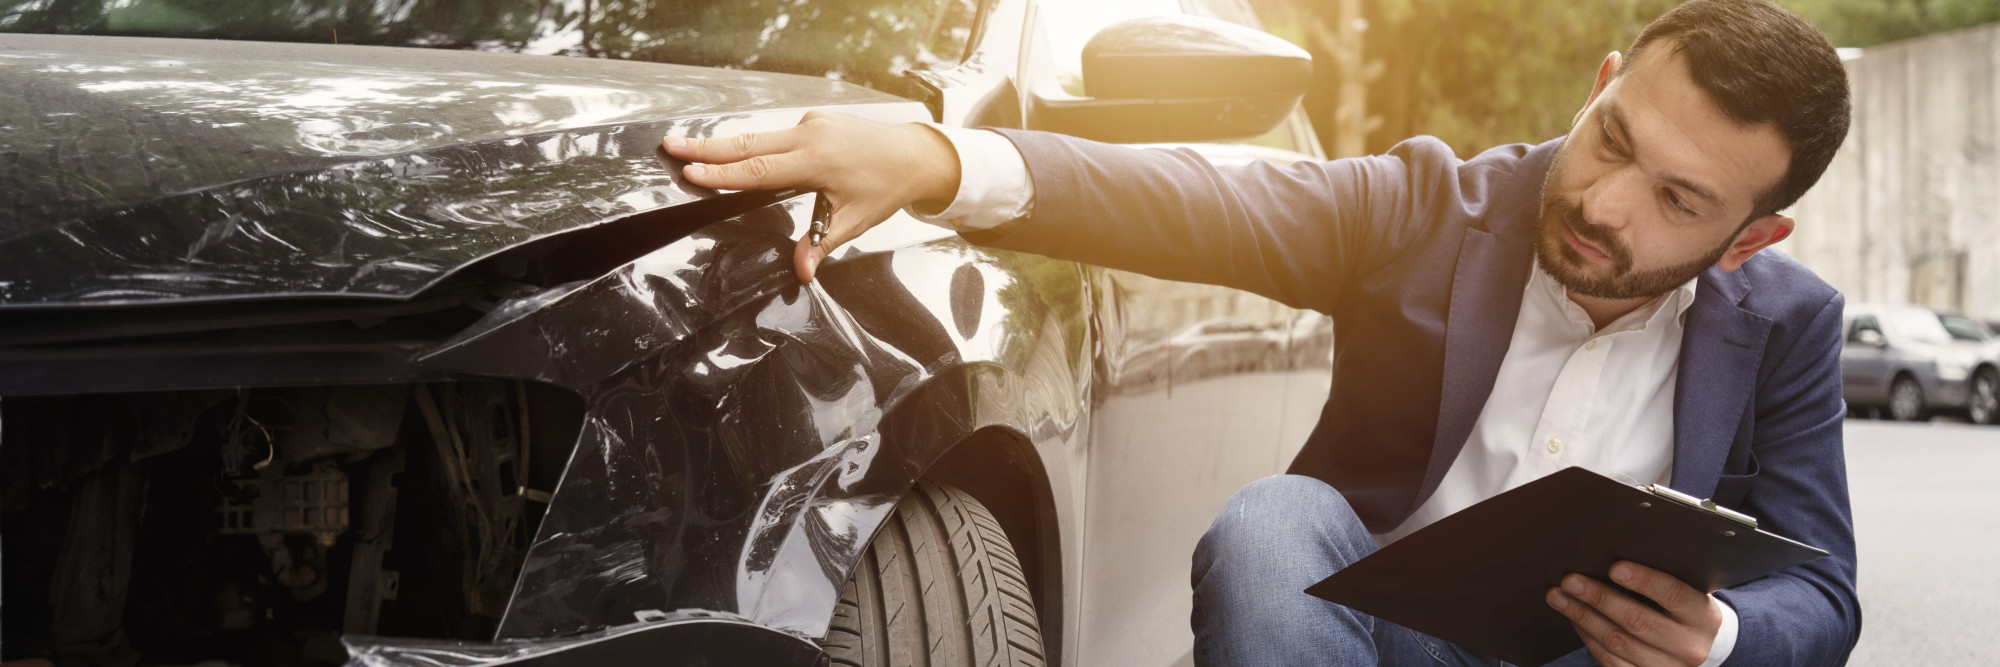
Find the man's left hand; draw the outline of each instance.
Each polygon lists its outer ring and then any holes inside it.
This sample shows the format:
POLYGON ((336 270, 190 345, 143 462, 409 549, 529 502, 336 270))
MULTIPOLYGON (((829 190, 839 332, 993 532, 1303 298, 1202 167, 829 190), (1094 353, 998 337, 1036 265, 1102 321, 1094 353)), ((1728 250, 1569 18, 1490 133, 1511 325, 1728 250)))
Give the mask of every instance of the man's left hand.
POLYGON ((1606 667, 1670 665, 1698 665, 1705 661, 1724 617, 1718 600, 1661 571, 1626 561, 1615 562, 1610 572, 1612 581, 1657 603, 1666 613, 1659 612, 1609 585, 1579 574, 1567 574, 1560 589, 1552 588, 1546 597, 1549 604, 1569 619, 1591 654, 1606 667))

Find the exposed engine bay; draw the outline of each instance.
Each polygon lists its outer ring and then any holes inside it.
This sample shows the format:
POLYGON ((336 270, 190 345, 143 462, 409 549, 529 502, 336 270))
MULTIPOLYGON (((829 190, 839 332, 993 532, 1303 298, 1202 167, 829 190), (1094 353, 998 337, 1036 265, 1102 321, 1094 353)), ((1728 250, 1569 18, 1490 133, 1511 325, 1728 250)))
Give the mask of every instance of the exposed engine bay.
POLYGON ((5 660, 47 658, 57 665, 126 666, 146 664, 323 665, 345 663, 342 634, 486 640, 495 632, 546 504, 575 444, 584 406, 578 396, 547 385, 521 381, 479 380, 443 383, 198 391, 7 398, 0 408, 0 588, 6 592, 0 618, 5 660))

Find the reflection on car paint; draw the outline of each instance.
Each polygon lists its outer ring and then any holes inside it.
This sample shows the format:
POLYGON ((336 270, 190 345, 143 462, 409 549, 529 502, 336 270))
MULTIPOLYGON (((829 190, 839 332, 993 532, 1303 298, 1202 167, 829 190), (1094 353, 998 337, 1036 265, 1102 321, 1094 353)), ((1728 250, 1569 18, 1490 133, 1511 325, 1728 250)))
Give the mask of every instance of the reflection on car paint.
MULTIPOLYGON (((204 83, 293 77, 321 86, 288 98, 247 86, 240 102, 209 85, 126 86, 132 74, 103 67, 86 99, 106 104, 166 93, 159 107, 101 113, 147 125, 144 132, 88 136, 69 120, 46 125, 57 140, 103 139, 76 154, 157 166, 146 180, 76 186, 41 172, 0 174, 57 190, 29 222, 60 224, 153 264, 124 276, 125 255, 85 253, 102 283, 20 283, 0 260, 0 299, 78 305, 309 295, 409 297, 451 296, 438 281, 474 261, 577 227, 724 220, 660 242, 632 244, 634 260, 518 293, 441 346, 428 337, 395 349, 438 375, 394 377, 404 383, 477 375, 543 379, 585 396, 583 429, 509 602, 501 642, 352 639, 358 653, 417 664, 592 663, 576 646, 614 647, 627 656, 806 645, 797 638, 823 635, 846 571, 900 494, 949 446, 996 446, 985 435, 1004 430, 1053 479, 1042 533, 1009 530, 1039 562, 1038 600, 1053 655, 1075 661, 1084 584, 1082 546, 1145 548, 1171 558, 1170 542, 1108 544, 1084 514, 1087 477, 1176 481, 1172 494, 1194 499, 1218 484, 1213 474, 1172 476, 1168 461, 1268 444, 1275 423, 1174 432, 1150 441, 1090 409, 1106 395, 1189 414, 1240 409, 1297 378, 1238 370, 1218 379, 1252 390, 1219 402, 1192 391, 1172 403, 1110 373, 1128 346, 1092 329, 1115 330, 1125 297, 1106 290, 1102 270, 1047 258, 971 247, 940 229, 900 218, 843 247, 814 286, 798 286, 787 261, 803 215, 797 199, 766 210, 749 194, 729 204, 677 182, 650 143, 660 135, 715 136, 791 125, 805 106, 829 105, 886 119, 927 119, 922 106, 818 79, 633 64, 424 51, 419 59, 451 66, 407 68, 410 51, 230 43, 230 52, 268 55, 232 63, 201 41, 9 36, 0 57, 36 40, 69 41, 69 61, 171 47, 184 53, 142 64, 204 70, 204 83), (485 73, 524 82, 469 80, 460 96, 424 108, 427 81, 485 73), (137 210, 185 211, 189 229, 139 225, 137 210), (654 106, 606 92, 605 80, 631 96, 689 87, 687 99, 659 96, 654 106), (215 148, 212 155, 178 152, 152 137, 215 148), (129 240, 93 223, 123 213, 129 240), (299 122, 260 126, 258 104, 299 122), (646 632, 660 627, 703 628, 702 635, 646 632), (1129 451, 1139 463, 1122 471, 1110 464, 1129 451), (599 638, 672 637, 651 645, 599 638), (309 214, 330 232, 307 234, 309 214), (279 265, 309 279, 279 279, 279 265)), ((974 114, 935 108, 948 122, 1020 126, 1012 85, 993 88, 974 114)), ((1138 600, 1129 587, 1092 605, 1161 646, 1163 605, 1119 615, 1116 601, 1138 600)), ((1001 80, 1018 60, 1008 51, 998 57, 916 77, 933 83, 1001 80)), ((1236 302, 1134 335, 1134 340, 1162 340, 1188 321, 1236 315, 1257 304, 1236 302)), ((1132 301, 1130 317, 1192 301, 1151 292, 1132 301)), ((0 71, 0 96, 50 80, 0 71)), ((788 659, 695 654, 716 664, 786 664, 788 659)), ((1250 319, 1276 332, 1288 321, 1280 309, 1250 319)), ((1020 44, 1003 16, 989 41, 1020 44)), ((1208 509, 1170 518, 1206 524, 1208 509)), ((47 367, 74 375, 70 361, 47 367)))
POLYGON ((560 636, 624 623, 631 610, 697 608, 730 612, 802 636, 821 636, 851 565, 899 496, 944 449, 991 425, 1062 440, 1073 430, 1090 372, 1082 344, 1086 326, 1081 301, 1047 303, 1051 290, 1018 281, 1068 281, 1071 297, 1082 297, 1074 264, 970 247, 954 238, 886 252, 847 253, 828 263, 815 284, 799 285, 787 260, 810 207, 802 197, 711 225, 523 314, 473 328, 423 361, 440 369, 547 381, 582 393, 587 405, 582 435, 527 558, 498 635, 503 639, 560 636), (952 285, 930 280, 955 266, 975 266, 978 294, 954 294, 952 285), (736 562, 735 568, 689 568, 697 562, 736 562))
POLYGON ((656 145, 662 136, 714 136, 791 126, 809 105, 874 100, 842 109, 883 119, 927 120, 923 106, 836 82, 780 75, 637 63, 591 62, 473 53, 425 52, 429 67, 411 67, 396 49, 342 49, 340 64, 314 64, 324 46, 16 35, 2 51, 24 64, 0 73, 0 94, 77 95, 90 117, 0 117, 18 130, 0 137, 0 152, 17 152, 27 162, 1 176, 12 209, 0 224, 0 297, 7 307, 201 300, 298 295, 410 297, 471 262, 522 243, 712 196, 716 193, 687 183, 656 145), (94 142, 128 142, 136 148, 69 155, 28 149, 80 136, 94 142), (107 136, 108 117, 145 131, 130 137, 107 136), (497 67, 542 82, 526 84, 476 72, 497 67), (91 52, 99 67, 63 66, 80 51, 91 52), (600 77, 614 73, 626 77, 612 88, 600 77), (78 49, 79 40, 95 40, 103 49, 78 49), (181 78, 160 82, 162 68, 181 78), (579 63, 597 75, 575 74, 579 63))

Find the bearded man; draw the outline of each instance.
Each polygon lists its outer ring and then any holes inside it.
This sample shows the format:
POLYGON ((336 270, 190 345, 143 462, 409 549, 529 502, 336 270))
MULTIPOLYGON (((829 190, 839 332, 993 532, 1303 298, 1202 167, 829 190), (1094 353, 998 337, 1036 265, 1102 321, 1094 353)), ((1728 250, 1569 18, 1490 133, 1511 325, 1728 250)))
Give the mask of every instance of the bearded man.
POLYGON ((1332 315, 1338 332, 1332 391, 1318 426, 1289 471, 1239 490, 1197 546, 1192 574, 1197 663, 1209 665, 1386 664, 1494 665, 1500 661, 1302 593, 1307 586, 1395 540, 1467 506, 1570 465, 1671 487, 1755 515, 1765 529, 1829 550, 1830 557, 1708 595, 1642 563, 1618 562, 1609 574, 1625 590, 1573 573, 1546 594, 1548 605, 1571 620, 1586 647, 1555 664, 1658 665, 1822 665, 1842 663, 1860 634, 1855 554, 1842 451, 1841 295, 1796 262, 1768 248, 1796 226, 1781 213, 1818 179, 1848 131, 1849 103, 1845 72, 1834 50, 1807 21, 1765 0, 1691 0, 1650 23, 1625 54, 1609 54, 1567 136, 1541 144, 1500 146, 1463 161, 1436 138, 1411 138, 1381 156, 1289 165, 1213 166, 1191 151, 1125 148, 1037 132, 892 125, 814 113, 796 128, 730 140, 666 140, 669 153, 698 163, 684 172, 697 185, 733 189, 811 186, 834 207, 826 239, 801 239, 794 263, 806 281, 831 250, 903 208, 979 243, 1182 280, 1231 286, 1332 315))

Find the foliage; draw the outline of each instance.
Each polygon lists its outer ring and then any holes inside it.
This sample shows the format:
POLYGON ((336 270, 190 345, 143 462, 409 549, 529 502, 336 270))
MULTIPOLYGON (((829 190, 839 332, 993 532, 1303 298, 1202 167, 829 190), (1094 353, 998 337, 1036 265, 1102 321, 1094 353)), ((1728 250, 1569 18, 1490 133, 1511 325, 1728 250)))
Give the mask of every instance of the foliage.
POLYGON ((1781 3, 1813 21, 1837 47, 1864 47, 1927 34, 2000 21, 2000 3, 1993 0, 1780 0, 1781 3))
MULTIPOLYGON (((1368 114, 1379 117, 1383 124, 1368 136, 1367 151, 1380 154, 1402 139, 1423 134, 1439 136, 1464 157, 1505 143, 1542 141, 1562 135, 1586 100, 1599 65, 1610 51, 1624 51, 1643 26, 1679 3, 1673 0, 1362 0, 1367 58, 1382 61, 1386 70, 1368 87, 1368 114)), ((1820 26, 1836 46, 1860 46, 2000 20, 2000 3, 1995 0, 1778 0, 1820 26)), ((1331 136, 1331 118, 1340 74, 1330 58, 1314 53, 1323 73, 1306 103, 1323 140, 1331 136)), ((1286 0, 1256 0, 1267 17, 1277 16, 1280 30, 1315 18, 1332 22, 1340 0, 1293 0, 1293 10, 1272 9, 1286 0)))
POLYGON ((1370 58, 1384 61, 1384 74, 1369 88, 1369 112, 1384 122, 1369 138, 1369 152, 1382 152, 1403 138, 1421 134, 1436 135, 1467 156, 1504 143, 1543 141, 1563 134, 1586 100, 1599 65, 1610 51, 1623 51, 1647 22, 1677 4, 1671 0, 1587 0, 1556 2, 1541 0, 1365 0, 1363 12, 1370 19, 1366 47, 1370 58))

